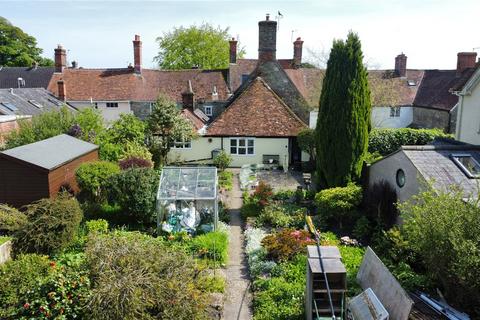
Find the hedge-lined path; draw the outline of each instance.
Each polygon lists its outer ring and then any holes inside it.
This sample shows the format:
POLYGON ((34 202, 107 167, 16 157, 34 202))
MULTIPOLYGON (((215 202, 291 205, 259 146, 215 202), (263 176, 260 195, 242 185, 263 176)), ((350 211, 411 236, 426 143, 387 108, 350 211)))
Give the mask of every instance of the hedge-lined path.
POLYGON ((225 272, 227 284, 226 289, 226 298, 224 308, 224 320, 247 320, 252 319, 251 302, 250 281, 248 273, 248 268, 244 250, 244 240, 240 210, 242 203, 242 193, 240 189, 238 178, 238 169, 234 173, 233 187, 227 199, 227 207, 229 208, 230 218, 229 261, 225 272))

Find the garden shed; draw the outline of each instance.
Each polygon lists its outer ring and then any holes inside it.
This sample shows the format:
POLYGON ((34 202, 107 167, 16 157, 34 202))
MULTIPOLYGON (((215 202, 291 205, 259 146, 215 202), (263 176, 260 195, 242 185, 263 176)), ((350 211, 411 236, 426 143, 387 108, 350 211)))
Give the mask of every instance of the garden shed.
POLYGON ((75 138, 68 135, 63 134, 51 138, 0 152, 0 203, 6 203, 15 207, 20 207, 43 198, 53 197, 63 188, 72 192, 78 192, 78 187, 75 178, 75 171, 81 163, 98 160, 98 146, 75 138))
POLYGON ((218 221, 217 180, 217 169, 214 167, 164 167, 162 170, 157 197, 157 226, 159 231, 170 233, 185 231, 191 234, 197 233, 197 231, 205 232, 216 230, 218 221))

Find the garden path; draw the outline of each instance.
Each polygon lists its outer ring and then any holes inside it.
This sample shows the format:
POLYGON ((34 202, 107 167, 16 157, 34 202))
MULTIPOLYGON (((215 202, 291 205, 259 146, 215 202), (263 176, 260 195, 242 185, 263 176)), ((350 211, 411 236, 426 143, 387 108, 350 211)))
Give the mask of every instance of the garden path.
POLYGON ((230 214, 229 261, 226 270, 227 287, 226 288, 226 299, 224 307, 224 315, 223 319, 228 320, 247 320, 252 319, 251 303, 250 282, 248 271, 247 263, 244 250, 244 239, 242 227, 242 222, 240 214, 240 209, 242 205, 242 191, 241 193, 238 177, 238 172, 234 172, 233 188, 227 199, 227 204, 230 214))

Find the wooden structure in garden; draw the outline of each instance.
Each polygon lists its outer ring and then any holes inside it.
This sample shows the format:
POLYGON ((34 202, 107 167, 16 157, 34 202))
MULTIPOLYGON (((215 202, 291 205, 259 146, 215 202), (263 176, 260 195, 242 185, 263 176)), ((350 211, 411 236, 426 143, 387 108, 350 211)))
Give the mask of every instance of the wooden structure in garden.
POLYGON ((0 152, 0 203, 5 203, 18 208, 44 198, 54 197, 62 189, 75 193, 79 190, 75 178, 75 171, 79 165, 85 162, 98 160, 98 146, 75 138, 68 135, 63 134, 51 138, 0 152))
POLYGON ((341 260, 340 252, 336 246, 320 246, 322 263, 321 265, 317 246, 308 246, 307 264, 306 269, 307 274, 306 289, 306 320, 313 320, 319 317, 331 318, 331 312, 328 294, 327 286, 325 282, 325 274, 328 281, 330 293, 335 314, 336 317, 342 317, 344 313, 345 299, 345 295, 347 287, 346 278, 346 270, 341 260), (323 270, 321 266, 323 263, 323 270))

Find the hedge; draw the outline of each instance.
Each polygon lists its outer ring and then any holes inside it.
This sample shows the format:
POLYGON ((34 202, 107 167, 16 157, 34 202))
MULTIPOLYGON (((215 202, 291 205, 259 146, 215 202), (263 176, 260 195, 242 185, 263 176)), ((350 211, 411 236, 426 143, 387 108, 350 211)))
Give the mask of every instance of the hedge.
POLYGON ((421 129, 401 128, 397 129, 389 128, 383 128, 379 129, 373 129, 370 134, 368 150, 371 154, 377 152, 384 156, 396 151, 403 145, 425 145, 431 142, 436 138, 453 138, 453 135, 445 133, 439 129, 421 129))

